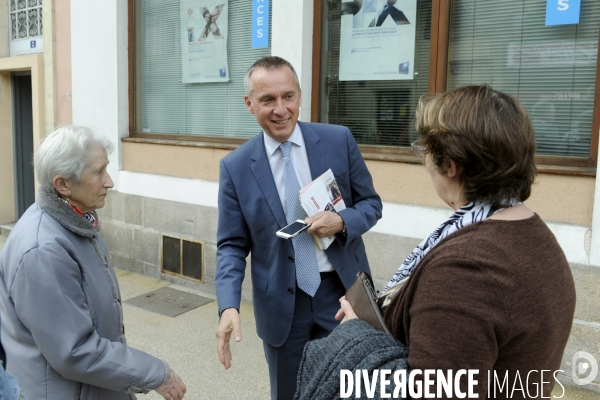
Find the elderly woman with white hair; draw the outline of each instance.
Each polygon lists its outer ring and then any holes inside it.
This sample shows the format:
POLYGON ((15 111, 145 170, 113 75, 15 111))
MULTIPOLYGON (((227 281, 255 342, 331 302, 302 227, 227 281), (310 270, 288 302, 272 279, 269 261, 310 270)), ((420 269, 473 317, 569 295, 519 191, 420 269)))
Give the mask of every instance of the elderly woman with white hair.
POLYGON ((100 226, 95 210, 104 206, 107 194, 113 183, 107 171, 108 157, 113 145, 95 130, 84 126, 65 126, 54 131, 42 141, 35 156, 35 169, 40 186, 35 204, 30 207, 14 227, 0 256, 0 292, 1 338, 9 358, 8 370, 18 378, 28 399, 67 400, 75 399, 104 400, 135 399, 135 393, 146 393, 154 389, 167 400, 183 399, 186 388, 178 375, 163 361, 126 345, 121 298, 116 276, 109 259, 106 245, 99 234, 100 226))

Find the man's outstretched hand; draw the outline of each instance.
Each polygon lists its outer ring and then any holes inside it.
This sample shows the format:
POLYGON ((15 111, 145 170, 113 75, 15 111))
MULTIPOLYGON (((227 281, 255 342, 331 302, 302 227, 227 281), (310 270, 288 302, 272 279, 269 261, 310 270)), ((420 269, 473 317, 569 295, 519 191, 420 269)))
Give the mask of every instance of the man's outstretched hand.
POLYGON ((233 333, 235 342, 239 342, 242 340, 241 329, 241 323, 239 313, 235 308, 228 308, 222 312, 220 321, 216 331, 217 343, 217 348, 220 361, 226 369, 230 368, 232 359, 232 355, 230 345, 230 340, 233 333))

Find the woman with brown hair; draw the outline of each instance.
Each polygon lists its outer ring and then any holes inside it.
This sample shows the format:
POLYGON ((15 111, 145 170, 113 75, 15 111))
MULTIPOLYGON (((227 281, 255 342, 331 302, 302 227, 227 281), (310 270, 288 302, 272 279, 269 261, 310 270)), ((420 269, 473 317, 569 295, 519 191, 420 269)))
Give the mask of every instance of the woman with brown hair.
MULTIPOLYGON (((529 197, 536 173, 534 128, 526 112, 517 100, 486 85, 465 87, 420 101, 417 111, 417 131, 420 137, 412 146, 416 154, 424 158, 424 164, 439 197, 454 210, 453 215, 414 249, 387 284, 380 299, 384 306, 384 318, 391 332, 404 346, 389 342, 388 335, 378 332, 357 318, 350 304, 342 297, 339 315, 344 323, 322 342, 311 342, 306 347, 299 382, 304 384, 296 398, 303 398, 315 385, 313 372, 322 364, 335 363, 350 369, 404 368, 405 345, 408 349, 408 371, 440 370, 445 371, 478 370, 474 391, 478 398, 486 398, 495 378, 500 382, 507 380, 504 390, 495 387, 495 398, 549 397, 555 382, 552 375, 559 369, 574 315, 575 293, 573 279, 565 255, 551 232, 541 218, 523 203, 529 197), (346 344, 336 355, 329 352, 343 337, 346 344), (356 343, 362 337, 369 337, 369 346, 356 343), (360 355, 356 348, 367 349, 360 355), (374 343, 386 343, 374 348, 374 343)), ((459 390, 467 394, 468 379, 466 374, 460 379, 459 390)), ((434 381, 430 392, 440 394, 434 381)), ((442 391, 442 398, 453 397, 442 391)))

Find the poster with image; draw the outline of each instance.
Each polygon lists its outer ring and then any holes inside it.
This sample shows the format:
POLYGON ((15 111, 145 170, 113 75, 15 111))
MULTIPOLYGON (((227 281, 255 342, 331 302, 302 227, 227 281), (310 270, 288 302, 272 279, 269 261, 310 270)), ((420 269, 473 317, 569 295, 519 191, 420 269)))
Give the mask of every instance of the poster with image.
POLYGON ((339 81, 372 80, 413 80, 416 27, 416 0, 340 0, 341 4, 341 26, 339 76, 339 81))
POLYGON ((228 11, 228 0, 181 0, 181 29, 182 83, 228 82, 229 76, 227 57, 228 11))

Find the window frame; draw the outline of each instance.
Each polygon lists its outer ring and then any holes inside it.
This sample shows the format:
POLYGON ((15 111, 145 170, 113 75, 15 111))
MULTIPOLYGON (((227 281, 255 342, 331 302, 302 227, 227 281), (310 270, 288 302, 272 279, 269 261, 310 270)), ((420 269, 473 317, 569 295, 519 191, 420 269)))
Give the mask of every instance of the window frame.
POLYGON ((249 138, 202 135, 177 134, 160 132, 142 132, 135 128, 141 125, 141 90, 136 83, 140 80, 141 53, 139 42, 141 35, 141 16, 136 10, 136 1, 142 0, 128 0, 128 78, 129 128, 129 137, 125 137, 120 140, 127 142, 146 143, 200 147, 233 150, 242 144, 249 140, 249 138))
MULTIPOLYGON (((432 4, 430 55, 429 93, 440 93, 446 91, 448 60, 448 54, 451 23, 450 19, 451 15, 452 0, 435 0, 432 4)), ((592 131, 589 158, 566 156, 536 155, 535 159, 539 172, 569 175, 582 175, 595 176, 598 154, 600 120, 600 44, 596 70, 596 79, 593 112, 592 131)), ((320 94, 322 82, 321 57, 323 4, 325 0, 314 0, 313 64, 312 74, 313 78, 312 90, 311 121, 320 123, 320 94)), ((412 156, 412 151, 407 147, 363 145, 358 144, 364 158, 370 160, 390 161, 414 163, 421 163, 420 159, 412 156)))
MULTIPOLYGON (((141 97, 136 82, 139 78, 137 67, 140 63, 140 54, 138 42, 140 35, 140 16, 136 15, 135 0, 128 0, 128 19, 129 109, 129 137, 121 139, 125 141, 155 143, 226 149, 233 149, 249 140, 248 138, 240 138, 213 136, 202 136, 156 132, 141 132, 136 129, 136 118, 140 117, 141 97)), ((536 164, 540 172, 568 175, 596 176, 598 153, 600 122, 600 45, 597 63, 590 153, 588 158, 578 157, 542 155, 535 155, 536 164)), ((432 4, 430 59, 429 93, 440 93, 446 90, 451 8, 453 0, 436 0, 432 4)), ((314 0, 313 47, 311 109, 311 122, 319 122, 320 96, 322 77, 321 64, 322 38, 322 9, 324 0, 314 0)), ((409 147, 401 147, 378 145, 358 145, 364 159, 369 160, 417 164, 423 161, 415 156, 409 147)))

